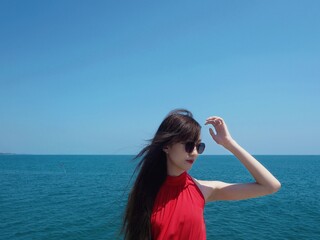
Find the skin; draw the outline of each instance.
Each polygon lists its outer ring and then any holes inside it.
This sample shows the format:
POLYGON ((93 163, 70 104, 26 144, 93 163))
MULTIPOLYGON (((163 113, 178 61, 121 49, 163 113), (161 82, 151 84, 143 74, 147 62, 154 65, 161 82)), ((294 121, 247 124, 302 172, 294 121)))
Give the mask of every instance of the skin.
MULTIPOLYGON (((213 116, 206 119, 205 125, 211 125, 215 130, 214 132, 211 127, 209 130, 211 136, 214 141, 232 153, 244 166, 249 172, 255 180, 255 182, 247 183, 228 183, 220 181, 207 181, 194 179, 202 193, 207 203, 208 202, 222 200, 239 200, 258 197, 274 193, 278 191, 281 187, 280 183, 266 168, 244 149, 231 137, 226 124, 221 117, 213 116)), ((187 160, 194 160, 194 162, 199 155, 195 147, 193 152, 189 154, 185 150, 184 144, 180 143, 176 143, 163 149, 166 153, 167 159, 167 174, 171 176, 177 176, 186 171, 190 170, 192 166, 187 160)))
POLYGON ((165 148, 164 151, 166 152, 167 160, 167 174, 171 176, 178 176, 184 172, 190 170, 192 166, 192 162, 191 164, 190 161, 195 162, 196 158, 197 158, 198 154, 196 147, 194 148, 192 153, 188 154, 185 150, 185 145, 181 143, 175 143, 165 148))

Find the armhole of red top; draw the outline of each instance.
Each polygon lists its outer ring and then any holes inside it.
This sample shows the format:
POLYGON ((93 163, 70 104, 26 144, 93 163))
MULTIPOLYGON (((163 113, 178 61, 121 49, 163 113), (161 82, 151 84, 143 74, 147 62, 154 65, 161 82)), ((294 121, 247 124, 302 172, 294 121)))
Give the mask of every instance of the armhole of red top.
POLYGON ((206 202, 206 201, 204 196, 201 190, 198 185, 198 184, 191 175, 188 174, 191 179, 195 185, 197 190, 200 194, 202 197, 204 201, 204 206, 206 202))

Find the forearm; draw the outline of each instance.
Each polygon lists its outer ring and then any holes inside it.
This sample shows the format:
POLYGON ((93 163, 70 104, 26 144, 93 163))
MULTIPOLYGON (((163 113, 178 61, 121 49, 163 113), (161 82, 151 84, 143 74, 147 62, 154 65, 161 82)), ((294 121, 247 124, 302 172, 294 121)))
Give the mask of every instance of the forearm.
POLYGON ((238 158, 254 178, 257 183, 258 184, 266 188, 272 192, 274 192, 278 190, 281 186, 280 182, 258 161, 235 141, 234 140, 230 140, 224 147, 228 150, 237 158, 238 158))

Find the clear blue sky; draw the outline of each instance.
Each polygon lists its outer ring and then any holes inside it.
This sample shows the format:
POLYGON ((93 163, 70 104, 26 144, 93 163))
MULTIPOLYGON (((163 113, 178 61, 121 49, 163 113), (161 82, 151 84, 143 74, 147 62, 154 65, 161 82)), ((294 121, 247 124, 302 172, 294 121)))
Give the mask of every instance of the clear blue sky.
MULTIPOLYGON (((320 154, 320 13, 320 1, 283 0, 279 1, 115 1, 26 1, 2 0, 0 7, 0 152, 48 154, 135 154, 144 146, 145 140, 151 138, 166 114, 174 108, 186 108, 192 111, 196 119, 202 124, 208 116, 217 115, 224 118, 233 137, 252 154, 320 154)), ((202 136, 207 145, 206 154, 228 154, 225 150, 218 146, 209 138, 208 127, 204 125, 202 136)))

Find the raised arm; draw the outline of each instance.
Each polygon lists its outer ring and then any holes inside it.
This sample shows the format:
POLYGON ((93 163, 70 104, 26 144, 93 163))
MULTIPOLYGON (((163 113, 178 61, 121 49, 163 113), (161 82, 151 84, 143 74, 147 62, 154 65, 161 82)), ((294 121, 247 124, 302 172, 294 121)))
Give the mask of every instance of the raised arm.
POLYGON ((280 182, 259 162, 236 142, 231 136, 223 119, 219 117, 209 117, 206 121, 206 125, 211 124, 215 128, 215 132, 210 127, 209 131, 213 139, 217 144, 221 145, 231 152, 246 168, 251 174, 255 180, 255 182, 249 183, 227 183, 219 181, 203 181, 197 180, 198 183, 207 201, 228 200, 238 200, 252 198, 273 193, 279 190, 281 186, 280 182))

